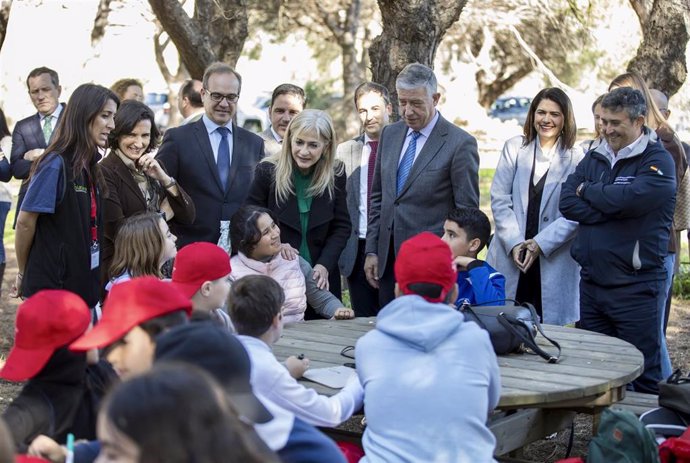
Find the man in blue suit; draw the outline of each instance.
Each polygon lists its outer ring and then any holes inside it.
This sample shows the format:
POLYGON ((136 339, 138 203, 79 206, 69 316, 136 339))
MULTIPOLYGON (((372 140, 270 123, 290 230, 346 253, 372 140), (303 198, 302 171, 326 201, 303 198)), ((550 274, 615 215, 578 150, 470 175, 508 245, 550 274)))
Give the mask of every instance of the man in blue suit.
POLYGON ((16 123, 12 136, 12 147, 10 156, 11 172, 15 178, 24 180, 20 188, 18 198, 16 219, 28 185, 28 179, 33 161, 41 155, 47 146, 54 132, 65 105, 58 102, 61 92, 58 74, 53 70, 46 67, 40 67, 32 70, 27 78, 27 88, 33 105, 37 109, 37 113, 16 123))
POLYGON ((197 213, 195 221, 189 226, 171 220, 171 229, 178 238, 178 248, 193 242, 202 241, 217 243, 227 249, 229 222, 232 215, 244 202, 253 178, 255 166, 264 155, 264 143, 260 137, 233 124, 241 89, 241 76, 229 66, 219 61, 208 66, 203 76, 201 94, 205 112, 201 119, 193 123, 167 130, 157 156, 171 177, 189 194, 195 205, 197 213))

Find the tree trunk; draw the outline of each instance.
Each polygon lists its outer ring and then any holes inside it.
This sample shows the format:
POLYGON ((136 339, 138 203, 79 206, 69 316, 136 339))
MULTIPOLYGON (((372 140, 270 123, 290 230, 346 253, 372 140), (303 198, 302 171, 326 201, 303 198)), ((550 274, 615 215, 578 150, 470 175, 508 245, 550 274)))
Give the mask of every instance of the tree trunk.
POLYGON ((484 78, 487 74, 485 70, 479 70, 476 74, 476 79, 478 91, 478 100, 480 105, 487 109, 491 106, 493 102, 505 92, 514 86, 518 82, 533 71, 534 67, 528 60, 525 65, 505 76, 498 77, 488 82, 484 78))
POLYGON ((343 100, 344 106, 343 110, 345 127, 343 128, 344 132, 341 134, 343 139, 348 139, 356 136, 359 131, 360 122, 357 114, 354 108, 354 93, 357 86, 365 80, 365 76, 359 60, 354 42, 341 45, 343 69, 343 89, 344 95, 343 100))
POLYGON ((152 10, 175 45, 185 66, 193 78, 201 80, 206 67, 214 61, 222 61, 231 66, 235 67, 248 34, 246 6, 246 0, 196 0, 194 17, 190 18, 177 0, 149 0, 152 10))
POLYGON ((689 7, 683 3, 688 0, 655 0, 646 22, 642 24, 643 41, 637 51, 636 55, 629 63, 627 69, 639 72, 645 79, 650 88, 655 88, 670 96, 678 91, 687 77, 686 50, 689 37, 684 17, 689 7))
POLYGON ((1 0, 0 3, 0 48, 1 50, 5 39, 12 1, 13 0, 1 0))
POLYGON ((393 120, 397 120, 398 116, 397 93, 395 87, 395 78, 407 64, 417 62, 433 68, 436 50, 448 28, 457 21, 467 0, 440 0, 432 2, 425 0, 398 1, 394 0, 378 0, 383 22, 383 31, 372 43, 369 53, 374 81, 386 86, 389 90, 394 109, 393 120))
POLYGON ((104 36, 106 27, 108 26, 111 0, 100 0, 99 3, 91 34, 91 43, 94 47, 104 36))

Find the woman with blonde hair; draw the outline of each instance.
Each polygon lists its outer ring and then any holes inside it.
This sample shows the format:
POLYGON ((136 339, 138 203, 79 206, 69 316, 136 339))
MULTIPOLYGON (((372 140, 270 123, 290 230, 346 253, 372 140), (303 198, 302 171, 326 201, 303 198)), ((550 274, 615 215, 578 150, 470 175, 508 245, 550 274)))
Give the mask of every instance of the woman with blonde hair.
POLYGON ((248 204, 265 207, 273 211, 281 223, 283 241, 295 249, 314 268, 313 277, 319 287, 329 289, 336 297, 340 297, 340 276, 338 268, 338 259, 346 244, 351 228, 346 202, 346 175, 342 163, 335 159, 336 137, 331 119, 326 112, 318 110, 305 110, 293 118, 287 129, 281 152, 265 159, 257 165, 253 182, 247 200, 248 204))
POLYGON ((109 271, 110 281, 105 289, 109 291, 112 285, 140 276, 154 276, 162 279, 161 267, 176 255, 176 236, 171 233, 163 216, 159 213, 147 212, 126 218, 122 224, 115 240, 115 251, 109 271))

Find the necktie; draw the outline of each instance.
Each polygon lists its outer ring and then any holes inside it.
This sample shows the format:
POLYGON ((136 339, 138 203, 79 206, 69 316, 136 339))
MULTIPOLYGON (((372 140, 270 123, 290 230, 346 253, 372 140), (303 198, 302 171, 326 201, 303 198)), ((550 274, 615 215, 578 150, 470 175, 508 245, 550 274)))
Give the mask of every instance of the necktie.
POLYGON ((398 168, 397 183, 397 194, 400 194, 409 174, 414 161, 416 150, 416 142, 421 133, 414 131, 411 139, 398 168))
POLYGON ((371 150, 368 162, 368 168, 367 191, 367 210, 369 210, 370 203, 371 197, 371 191, 374 174, 376 160, 377 154, 378 141, 369 141, 367 143, 371 150))
POLYGON ((217 163, 218 173, 224 190, 226 190, 230 167, 230 154, 228 138, 230 131, 227 127, 219 127, 215 130, 222 136, 218 150, 217 163))
POLYGON ((52 133, 52 116, 46 116, 44 119, 43 131, 44 137, 46 144, 48 144, 52 133))

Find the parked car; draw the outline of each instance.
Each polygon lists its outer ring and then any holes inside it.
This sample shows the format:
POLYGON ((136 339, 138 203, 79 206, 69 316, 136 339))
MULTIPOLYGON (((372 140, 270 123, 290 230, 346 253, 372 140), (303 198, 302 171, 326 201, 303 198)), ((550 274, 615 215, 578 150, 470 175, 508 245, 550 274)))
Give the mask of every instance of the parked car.
POLYGON ((511 96, 498 98, 492 105, 488 113, 492 117, 496 118, 502 121, 515 120, 521 125, 523 126, 528 115, 531 99, 527 97, 513 97, 511 96))

